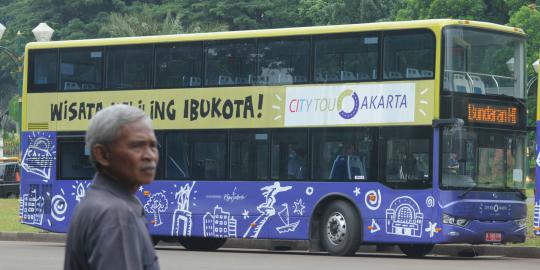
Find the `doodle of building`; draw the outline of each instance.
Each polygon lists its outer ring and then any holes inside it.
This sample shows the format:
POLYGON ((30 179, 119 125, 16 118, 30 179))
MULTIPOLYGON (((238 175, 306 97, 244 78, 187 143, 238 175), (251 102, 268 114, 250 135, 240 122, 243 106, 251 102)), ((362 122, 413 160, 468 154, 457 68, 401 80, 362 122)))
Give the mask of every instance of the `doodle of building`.
POLYGON ((411 237, 422 237, 423 215, 417 202, 409 196, 402 196, 393 200, 388 209, 386 209, 386 233, 411 237))
POLYGON ((44 212, 44 205, 45 201, 42 196, 37 197, 35 190, 32 190, 32 196, 29 196, 29 194, 24 194, 21 199, 21 206, 22 220, 25 224, 29 224, 42 225, 44 212))
POLYGON ((230 215, 230 212, 226 212, 220 207, 217 205, 215 205, 213 214, 208 212, 204 215, 203 219, 204 225, 204 237, 227 238, 236 238, 237 234, 237 228, 236 230, 237 223, 236 219, 230 215))
POLYGON ((191 236, 192 226, 192 213, 189 208, 190 206, 190 195, 193 188, 196 182, 195 181, 191 184, 186 184, 181 187, 179 191, 175 193, 175 197, 177 200, 177 209, 175 209, 173 216, 173 220, 172 224, 171 233, 172 236, 191 236))
POLYGON ((289 190, 293 187, 291 186, 286 186, 282 187, 279 182, 274 182, 274 184, 270 186, 266 186, 261 188, 262 194, 266 200, 261 204, 257 208, 260 214, 251 224, 248 229, 243 236, 243 238, 257 238, 261 230, 265 224, 271 216, 275 215, 276 211, 274 207, 276 200, 275 196, 279 193, 289 190))
POLYGON ((533 232, 537 235, 540 236, 540 201, 536 203, 534 209, 534 228, 536 228, 537 229, 533 232))

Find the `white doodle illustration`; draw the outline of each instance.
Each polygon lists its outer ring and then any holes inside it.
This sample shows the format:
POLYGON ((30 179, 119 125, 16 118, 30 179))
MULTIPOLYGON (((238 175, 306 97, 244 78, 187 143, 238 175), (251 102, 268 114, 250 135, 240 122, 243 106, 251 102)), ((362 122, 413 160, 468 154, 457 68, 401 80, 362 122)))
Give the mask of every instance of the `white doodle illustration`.
POLYGON ((58 195, 53 196, 51 203, 51 214, 53 218, 57 221, 62 221, 66 218, 65 217, 64 215, 67 210, 68 205, 66 200, 65 199, 62 195, 58 194, 58 195))
POLYGON ((247 197, 247 195, 241 194, 238 192, 238 188, 236 187, 233 188, 235 189, 231 192, 233 193, 228 193, 224 194, 223 198, 226 202, 231 203, 238 201, 245 200, 247 197))
POLYGON ((378 223, 374 220, 376 219, 372 219, 372 222, 370 226, 368 226, 368 228, 370 231, 370 233, 374 233, 380 231, 380 227, 378 223))
POLYGON ((437 226, 436 228, 437 224, 438 223, 432 223, 430 220, 428 228, 427 228, 424 230, 430 234, 430 238, 434 238, 432 237, 436 234, 434 233, 438 233, 437 226))
POLYGON ((179 191, 175 193, 175 199, 177 199, 177 207, 174 212, 171 233, 172 236, 191 236, 192 226, 192 213, 190 210, 190 195, 192 190, 195 185, 196 181, 193 181, 191 185, 189 183, 184 185, 185 186, 180 187, 179 191))
POLYGON ((426 199, 426 206, 430 208, 434 207, 435 203, 435 200, 433 196, 428 196, 426 199))
POLYGON ((292 186, 286 186, 282 187, 279 182, 274 182, 274 185, 266 186, 261 188, 262 194, 266 199, 264 203, 260 204, 257 208, 260 214, 250 225, 250 226, 243 236, 245 238, 257 238, 261 230, 270 217, 276 214, 276 210, 274 207, 276 200, 275 196, 279 193, 292 189, 292 186))
POLYGON ((138 190, 139 192, 143 192, 144 190, 143 186, 140 186, 138 190))
POLYGON ((365 205, 371 210, 375 210, 379 209, 382 201, 382 198, 381 193, 379 189, 376 190, 378 191, 372 190, 368 191, 365 195, 365 205))
POLYGON ((282 226, 276 227, 276 229, 280 235, 287 232, 291 232, 295 231, 300 222, 300 220, 296 221, 297 222, 290 223, 290 221, 289 210, 287 202, 286 203, 282 204, 283 209, 278 212, 278 215, 284 225, 282 226))
POLYGON ((293 213, 301 215, 303 215, 304 209, 306 208, 304 203, 301 198, 294 202, 294 208, 293 213))
POLYGON ((386 209, 386 233, 412 237, 422 237, 423 217, 424 217, 418 204, 414 199, 408 196, 402 196, 393 200, 388 209, 386 209))
POLYGON ((35 190, 31 190, 30 194, 25 194, 21 197, 21 201, 22 219, 25 224, 29 224, 42 225, 43 221, 44 207, 45 200, 44 200, 43 196, 37 196, 37 191, 35 190))
POLYGON ((242 214, 242 215, 244 219, 245 220, 249 218, 250 217, 249 215, 249 211, 245 209, 244 210, 242 214))
POLYGON ((534 210, 534 228, 535 228, 534 232, 535 234, 540 236, 540 201, 539 201, 535 203, 534 210))
POLYGON ((54 145, 52 141, 52 138, 48 137, 43 134, 38 132, 39 133, 34 133, 28 138, 29 142, 28 146, 22 158, 21 165, 26 172, 37 175, 43 178, 44 183, 50 181, 52 167, 54 163, 54 157, 56 153, 54 149, 54 145))
POLYGON ((78 203, 86 194, 86 190, 89 188, 90 184, 91 183, 87 183, 85 186, 84 182, 75 181, 75 185, 72 185, 72 188, 76 191, 71 193, 72 196, 75 196, 75 199, 78 203))
POLYGON ((148 213, 154 214, 154 218, 152 221, 154 228, 163 224, 161 218, 161 213, 164 213, 168 208, 168 200, 165 195, 161 192, 156 193, 152 194, 144 206, 144 210, 148 213))
POLYGON ((212 214, 208 212, 204 215, 203 220, 204 224, 204 237, 229 238, 237 238, 237 220, 228 212, 223 211, 223 208, 216 205, 212 214))
POLYGON ((313 194, 314 190, 314 188, 312 187, 307 187, 305 191, 306 195, 311 196, 313 194))
POLYGON ((353 192, 356 198, 357 197, 361 194, 361 190, 360 187, 355 187, 353 191, 353 192))

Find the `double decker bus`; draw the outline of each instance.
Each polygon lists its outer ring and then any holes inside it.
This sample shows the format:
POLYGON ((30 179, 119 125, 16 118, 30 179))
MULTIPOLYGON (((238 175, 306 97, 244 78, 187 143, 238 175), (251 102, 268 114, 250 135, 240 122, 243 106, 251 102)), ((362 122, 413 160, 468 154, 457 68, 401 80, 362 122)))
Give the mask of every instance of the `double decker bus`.
POLYGON ((124 103, 141 108, 152 118, 160 148, 160 159, 155 183, 140 188, 136 194, 144 205, 151 233, 155 239, 176 237, 187 249, 212 250, 221 247, 227 238, 309 240, 311 250, 323 250, 335 255, 351 255, 363 244, 396 244, 408 256, 423 256, 439 243, 512 243, 525 241, 526 204, 524 193, 526 135, 524 33, 519 29, 484 22, 446 20, 432 20, 193 34, 32 43, 27 44, 24 76, 21 203, 22 222, 48 231, 65 232, 74 209, 90 187, 94 170, 89 164, 83 135, 89 121, 98 110, 116 103, 124 103))

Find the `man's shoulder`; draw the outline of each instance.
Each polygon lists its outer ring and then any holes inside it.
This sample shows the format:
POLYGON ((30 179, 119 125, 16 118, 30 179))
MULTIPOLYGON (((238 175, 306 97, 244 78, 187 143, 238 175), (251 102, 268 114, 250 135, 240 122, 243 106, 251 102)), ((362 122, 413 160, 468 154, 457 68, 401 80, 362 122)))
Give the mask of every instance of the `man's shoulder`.
POLYGON ((96 189, 90 189, 85 197, 81 200, 78 211, 86 214, 95 215, 109 215, 116 216, 120 215, 124 216, 129 214, 129 208, 125 201, 111 193, 107 191, 96 189))

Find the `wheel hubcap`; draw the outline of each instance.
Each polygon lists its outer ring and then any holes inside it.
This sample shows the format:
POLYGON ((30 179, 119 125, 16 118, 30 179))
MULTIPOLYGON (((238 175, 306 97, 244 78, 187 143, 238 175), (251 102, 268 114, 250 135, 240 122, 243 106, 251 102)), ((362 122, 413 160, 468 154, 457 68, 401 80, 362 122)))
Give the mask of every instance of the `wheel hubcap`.
POLYGON ((347 226, 346 221, 344 217, 341 213, 337 212, 334 212, 329 218, 326 225, 326 233, 328 238, 332 244, 337 245, 341 244, 346 238, 346 232, 347 226))

